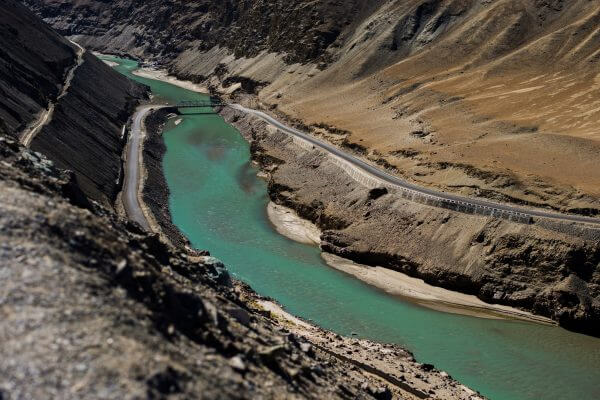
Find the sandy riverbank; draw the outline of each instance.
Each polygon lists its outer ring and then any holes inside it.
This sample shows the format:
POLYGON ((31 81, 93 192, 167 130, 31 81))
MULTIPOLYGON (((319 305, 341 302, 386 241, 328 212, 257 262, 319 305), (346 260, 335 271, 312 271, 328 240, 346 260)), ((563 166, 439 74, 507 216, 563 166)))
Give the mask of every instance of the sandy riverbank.
POLYGON ((190 81, 186 81, 180 80, 168 74, 168 72, 164 70, 160 70, 156 69, 142 67, 132 72, 134 75, 149 79, 159 80, 191 91, 208 94, 209 90, 205 86, 194 83, 190 81))
POLYGON ((516 319, 555 325, 552 320, 510 307, 486 303, 475 296, 449 290, 427 284, 423 280, 411 277, 405 274, 382 267, 372 267, 356 263, 338 256, 327 253, 322 253, 322 257, 329 266, 353 276, 392 295, 400 297, 429 308, 451 313, 494 319, 516 319))
MULTIPOLYGON (((478 317, 496 319, 517 319, 550 324, 555 324, 549 319, 539 316, 511 307, 486 303, 475 296, 449 290, 427 284, 423 280, 411 277, 405 274, 382 267, 373 267, 359 264, 347 259, 328 253, 322 253, 322 257, 329 266, 351 275, 364 282, 390 294, 435 310, 478 317)), ((269 219, 279 233, 291 239, 302 243, 319 245, 321 233, 318 227, 310 222, 301 218, 292 209, 270 202, 267 208, 269 219)))
POLYGON ((270 202, 267 207, 267 212, 269 219, 276 229, 278 233, 295 241, 307 244, 319 245, 321 232, 317 226, 312 223, 297 216, 297 214, 292 210, 283 206, 270 202))

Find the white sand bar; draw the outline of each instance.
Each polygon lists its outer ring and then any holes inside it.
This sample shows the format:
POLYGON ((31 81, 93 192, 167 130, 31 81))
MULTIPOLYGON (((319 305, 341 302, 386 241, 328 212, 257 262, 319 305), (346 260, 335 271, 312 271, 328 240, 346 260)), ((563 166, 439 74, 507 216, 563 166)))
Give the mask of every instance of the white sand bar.
POLYGON ((186 81, 180 80, 170 75, 169 75, 167 71, 163 70, 148 68, 142 68, 136 69, 133 74, 140 77, 162 81, 191 91, 208 94, 209 92, 205 86, 194 83, 190 81, 186 81))

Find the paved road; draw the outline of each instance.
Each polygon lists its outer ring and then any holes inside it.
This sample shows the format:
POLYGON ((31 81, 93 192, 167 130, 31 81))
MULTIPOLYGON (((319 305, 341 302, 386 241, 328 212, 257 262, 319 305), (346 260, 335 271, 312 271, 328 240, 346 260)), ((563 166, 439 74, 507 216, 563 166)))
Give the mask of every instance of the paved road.
POLYGON ((161 108, 158 106, 147 105, 138 107, 133 116, 133 121, 127 149, 126 160, 124 170, 124 180, 122 196, 122 201, 126 212, 129 218, 139 224, 146 230, 150 231, 150 226, 144 214, 140 203, 139 196, 141 173, 141 164, 143 139, 145 135, 145 128, 143 123, 148 113, 153 109, 161 108))
POLYGON ((71 41, 71 43, 77 47, 77 59, 75 64, 69 71, 62 88, 55 102, 50 102, 47 110, 44 110, 38 119, 29 126, 21 137, 21 142, 24 146, 29 147, 33 139, 39 132, 52 118, 52 117, 56 103, 67 94, 76 71, 83 63, 83 56, 85 52, 85 49, 75 42, 71 41))
POLYGON ((429 197, 435 200, 440 200, 460 205, 477 208, 494 214, 509 213, 517 217, 538 217, 571 222, 586 223, 600 225, 600 218, 595 218, 524 208, 477 199, 469 198, 442 192, 412 184, 385 172, 353 156, 330 144, 316 139, 309 135, 296 129, 289 127, 263 112, 247 108, 237 104, 233 104, 229 106, 243 112, 254 115, 284 132, 303 139, 315 145, 365 171, 385 184, 395 186, 407 191, 429 197))

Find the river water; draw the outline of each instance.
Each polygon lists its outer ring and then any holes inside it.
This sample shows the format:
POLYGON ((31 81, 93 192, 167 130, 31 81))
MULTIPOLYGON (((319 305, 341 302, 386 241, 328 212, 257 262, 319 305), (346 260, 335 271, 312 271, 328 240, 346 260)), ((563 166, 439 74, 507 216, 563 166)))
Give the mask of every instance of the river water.
MULTIPOLYGON (((290 312, 343 335, 349 335, 354 331, 359 336, 377 341, 397 343, 411 350, 419 361, 433 364, 458 380, 492 399, 505 400, 575 399, 580 400, 600 399, 600 339, 569 332, 561 328, 514 321, 484 319, 445 313, 421 307, 388 295, 329 267, 322 261, 318 248, 293 242, 278 234, 268 221, 266 210, 268 200, 265 182, 256 177, 257 170, 250 162, 249 147, 237 130, 215 114, 183 115, 181 124, 169 123, 164 134, 167 149, 163 164, 166 179, 170 189, 170 206, 174 223, 184 232, 196 248, 208 250, 223 261, 235 277, 248 283, 259 293, 273 297, 290 312)), ((111 57, 103 58, 120 63, 115 69, 131 78, 151 86, 155 97, 172 103, 181 100, 205 99, 205 96, 169 84, 132 75, 137 62, 111 57)))

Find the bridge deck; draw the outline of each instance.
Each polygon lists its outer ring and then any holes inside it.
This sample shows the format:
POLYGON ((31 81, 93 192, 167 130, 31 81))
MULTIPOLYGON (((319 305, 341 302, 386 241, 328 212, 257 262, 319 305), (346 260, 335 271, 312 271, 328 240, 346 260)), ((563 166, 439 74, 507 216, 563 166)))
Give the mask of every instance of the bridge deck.
POLYGON ((197 101, 182 101, 178 102, 175 106, 177 108, 199 108, 208 107, 225 106, 226 104, 222 102, 218 101, 210 100, 201 100, 197 101))

